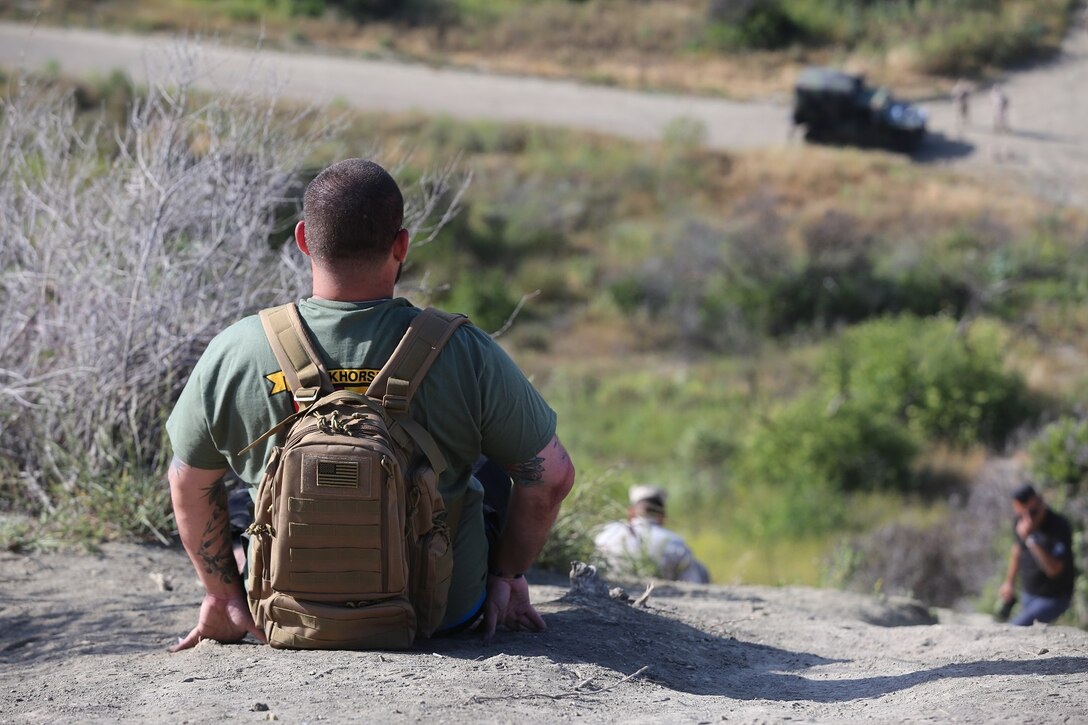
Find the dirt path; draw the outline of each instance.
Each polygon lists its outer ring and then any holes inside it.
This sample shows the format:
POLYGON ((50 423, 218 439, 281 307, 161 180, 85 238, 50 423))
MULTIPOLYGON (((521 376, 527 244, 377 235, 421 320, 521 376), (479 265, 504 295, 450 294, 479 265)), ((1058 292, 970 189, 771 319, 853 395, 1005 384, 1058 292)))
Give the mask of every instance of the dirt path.
MULTIPOLYGON (((1063 203, 1088 206, 1088 52, 1088 30, 1076 30, 1066 39, 1061 59, 1009 75, 1003 85, 1010 99, 1010 133, 1000 134, 993 132, 993 110, 988 87, 980 88, 971 98, 971 121, 962 139, 971 147, 961 161, 985 174, 1009 175, 1021 179, 1038 195, 1063 203)), ((926 104, 932 115, 933 127, 944 132, 950 141, 958 140, 953 107, 948 102, 926 104)))
MULTIPOLYGON (((362 110, 392 112, 423 111, 467 119, 480 118, 559 125, 641 139, 659 139, 669 123, 680 117, 697 119, 705 125, 709 147, 732 150, 786 144, 788 110, 779 102, 746 103, 717 99, 633 92, 560 81, 494 75, 368 60, 262 51, 259 61, 261 72, 274 79, 284 97, 320 102, 336 99, 362 110)), ((1062 202, 1088 205, 1088 74, 1088 32, 1076 31, 1067 40, 1061 60, 1011 75, 1006 85, 1011 101, 1011 134, 994 134, 988 89, 982 88, 973 98, 972 123, 962 135, 957 132, 952 105, 943 98, 921 104, 931 113, 932 138, 919 157, 925 162, 964 165, 984 173, 1021 178, 1037 193, 1062 202)), ((122 67, 138 80, 146 76, 146 64, 161 65, 175 41, 167 38, 109 34, 95 31, 0 24, 0 64, 34 69, 55 63, 63 72, 103 75, 122 67)), ((252 52, 206 45, 199 57, 204 87, 234 86, 252 77, 252 52)))
POLYGON ((570 596, 561 580, 537 581, 533 592, 550 629, 544 634, 502 633, 489 645, 468 634, 402 653, 283 652, 251 644, 224 646, 209 642, 174 656, 164 650, 173 638, 190 628, 201 590, 181 551, 112 544, 99 556, 0 556, 0 721, 16 723, 77 722, 203 723, 225 721, 341 722, 466 721, 540 723, 560 721, 609 722, 827 721, 1048 722, 1083 721, 1088 715, 1088 632, 1064 627, 1013 628, 992 623, 986 617, 939 612, 936 624, 913 602, 797 588, 661 586, 643 610, 605 598, 570 596))
MULTIPOLYGON (((275 77, 286 97, 319 102, 339 100, 361 110, 391 112, 426 111, 460 118, 527 122, 565 126, 640 139, 658 138, 669 122, 679 117, 697 118, 707 124, 709 144, 722 148, 744 148, 775 143, 786 138, 787 118, 781 106, 659 94, 646 94, 561 81, 484 74, 380 61, 262 51, 260 58, 261 71, 275 77)), ((120 67, 137 79, 146 78, 145 61, 160 63, 164 53, 176 42, 168 38, 109 34, 95 31, 0 24, 0 64, 36 69, 55 62, 65 73, 104 75, 120 67)), ((253 52, 205 45, 199 57, 205 87, 231 87, 252 76, 253 52)))

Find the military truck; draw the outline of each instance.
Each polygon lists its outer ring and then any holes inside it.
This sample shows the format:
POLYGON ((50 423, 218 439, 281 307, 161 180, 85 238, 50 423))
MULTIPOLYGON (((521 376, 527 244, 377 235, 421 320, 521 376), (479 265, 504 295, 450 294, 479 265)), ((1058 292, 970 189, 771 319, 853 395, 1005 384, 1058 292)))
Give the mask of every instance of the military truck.
POLYGON ((799 74, 795 86, 792 119, 795 126, 803 126, 806 141, 822 143, 847 144, 909 152, 918 148, 926 133, 926 112, 909 103, 894 98, 886 88, 867 86, 863 75, 847 73, 833 68, 807 67, 799 74))

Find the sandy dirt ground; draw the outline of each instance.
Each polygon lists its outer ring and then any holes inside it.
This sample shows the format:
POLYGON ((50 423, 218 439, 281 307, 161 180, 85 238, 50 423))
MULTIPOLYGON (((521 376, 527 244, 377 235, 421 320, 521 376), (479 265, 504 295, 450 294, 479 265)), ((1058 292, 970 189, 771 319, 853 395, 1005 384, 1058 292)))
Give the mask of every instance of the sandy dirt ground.
MULTIPOLYGON (((279 651, 250 642, 229 646, 207 641, 188 651, 171 655, 166 648, 194 623, 202 591, 186 557, 179 549, 109 544, 98 555, 0 555, 0 721, 14 723, 81 722, 201 723, 225 721, 438 722, 815 722, 867 720, 905 722, 1084 722, 1088 715, 1088 632, 1066 627, 1015 628, 994 623, 987 616, 926 609, 908 600, 811 589, 738 586, 657 585, 643 608, 603 596, 571 592, 564 577, 534 576, 534 598, 550 629, 544 633, 500 632, 490 644, 473 634, 425 642, 412 651, 379 653, 279 651)), ((628 583, 627 592, 642 593, 643 583, 628 583)))

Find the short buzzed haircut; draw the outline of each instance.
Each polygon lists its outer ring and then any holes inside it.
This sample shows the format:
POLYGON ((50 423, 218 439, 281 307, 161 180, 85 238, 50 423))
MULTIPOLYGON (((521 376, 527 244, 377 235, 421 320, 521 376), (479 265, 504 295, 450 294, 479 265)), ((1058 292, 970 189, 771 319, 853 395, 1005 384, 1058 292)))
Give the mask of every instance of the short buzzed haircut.
POLYGON ((363 159, 348 159, 329 166, 310 182, 305 191, 303 202, 306 242, 313 259, 325 263, 347 261, 379 262, 388 256, 397 233, 402 228, 404 208, 403 196, 394 179, 379 164, 363 159))
POLYGON ((1022 504, 1026 504, 1037 497, 1037 492, 1031 484, 1023 484, 1014 491, 1012 495, 1013 499, 1022 504))

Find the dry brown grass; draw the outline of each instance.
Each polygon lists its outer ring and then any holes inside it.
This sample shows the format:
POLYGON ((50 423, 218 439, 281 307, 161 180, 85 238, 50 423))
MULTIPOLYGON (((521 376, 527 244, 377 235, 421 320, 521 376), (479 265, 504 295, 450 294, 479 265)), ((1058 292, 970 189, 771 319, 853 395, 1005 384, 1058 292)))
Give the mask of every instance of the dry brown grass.
POLYGON ((736 154, 734 170, 723 187, 722 205, 758 193, 772 193, 778 200, 781 210, 805 222, 833 209, 855 214, 863 224, 874 229, 912 228, 922 231, 955 228, 987 214, 1014 229, 1027 230, 1044 215, 1055 215, 1067 223, 1084 230, 1085 214, 1073 208, 1058 208, 1025 192, 1015 181, 979 177, 968 171, 953 171, 915 164, 896 155, 867 151, 800 146, 736 154))

